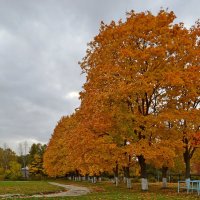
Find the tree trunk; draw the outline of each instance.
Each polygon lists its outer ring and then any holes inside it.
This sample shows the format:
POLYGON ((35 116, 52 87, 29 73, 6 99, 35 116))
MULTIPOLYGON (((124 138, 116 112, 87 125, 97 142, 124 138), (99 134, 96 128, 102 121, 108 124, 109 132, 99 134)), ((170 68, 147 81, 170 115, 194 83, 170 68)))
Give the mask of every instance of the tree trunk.
POLYGON ((162 167, 162 188, 167 188, 167 175, 168 167, 162 167))
POLYGON ((128 189, 131 189, 132 187, 130 176, 130 172, 129 167, 124 167, 124 175, 125 179, 124 179, 128 189))
POLYGON ((127 178, 127 188, 130 189, 132 188, 131 178, 129 178, 131 177, 127 178))
POLYGON ((116 166, 114 170, 114 174, 115 178, 114 176, 115 180, 114 179, 116 187, 119 185, 119 179, 118 175, 119 173, 118 164, 116 161, 116 166))
POLYGON ((93 182, 94 184, 97 183, 97 177, 95 176, 93 176, 93 182))
POLYGON ((138 159, 141 171, 141 186, 143 191, 149 190, 148 189, 148 184, 147 175, 146 168, 145 157, 144 159, 143 155, 139 155, 141 156, 138 156, 138 159))
POLYGON ((183 155, 184 156, 185 168, 185 177, 186 181, 188 179, 190 179, 190 158, 191 160, 190 156, 189 151, 187 146, 183 155))
POLYGON ((88 181, 91 182, 92 182, 92 176, 88 176, 88 181))
POLYGON ((124 166, 123 168, 124 175, 123 180, 124 184, 126 184, 127 183, 126 170, 124 166))
POLYGON ((127 180, 127 179, 124 175, 123 180, 124 184, 126 184, 127 180))
POLYGON ((89 181, 89 175, 87 173, 85 176, 85 180, 88 181, 89 181))

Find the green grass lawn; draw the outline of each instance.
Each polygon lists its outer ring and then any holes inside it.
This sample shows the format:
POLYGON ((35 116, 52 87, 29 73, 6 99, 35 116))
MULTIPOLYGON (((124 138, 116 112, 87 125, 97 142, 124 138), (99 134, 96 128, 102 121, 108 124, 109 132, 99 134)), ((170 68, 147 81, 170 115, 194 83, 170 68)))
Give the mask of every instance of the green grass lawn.
POLYGON ((41 193, 58 192, 62 190, 63 190, 63 188, 56 186, 54 186, 48 183, 49 182, 41 181, 0 181, 0 195, 7 194, 22 194, 29 195, 41 193))
MULTIPOLYGON (((122 183, 119 187, 115 187, 112 183, 108 182, 104 182, 95 184, 93 184, 86 182, 75 182, 63 180, 56 180, 55 182, 66 184, 70 184, 89 187, 93 191, 89 194, 84 196, 75 197, 44 198, 54 200, 53 199, 59 200, 57 199, 70 200, 135 200, 189 200, 200 199, 200 196, 197 195, 197 191, 192 194, 188 194, 183 191, 178 194, 177 191, 177 183, 169 184, 167 189, 161 189, 161 183, 151 183, 149 186, 149 192, 142 192, 140 188, 140 183, 133 183, 133 189, 126 189, 122 183)), ((38 180, 37 184, 33 184, 36 182, 4 182, 0 182, 0 194, 5 193, 6 189, 5 188, 6 184, 9 189, 13 188, 16 192, 13 193, 19 193, 19 189, 18 191, 17 188, 23 185, 24 189, 22 191, 26 190, 29 194, 33 193, 33 189, 36 191, 42 192, 43 188, 46 188, 48 184, 45 182, 39 182, 38 180)), ((25 199, 37 199, 35 198, 22 198, 25 199)), ((49 186, 54 188, 55 191, 55 186, 49 186)))
MULTIPOLYGON (((141 189, 140 183, 133 183, 133 188, 131 189, 126 189, 124 185, 125 184, 120 184, 120 186, 119 187, 115 187, 112 183, 108 182, 104 182, 95 184, 93 184, 86 182, 74 182, 62 180, 58 180, 57 182, 61 183, 77 185, 85 186, 90 188, 93 192, 85 196, 79 197, 66 197, 62 199, 71 200, 172 200, 189 200, 200 199, 200 196, 197 195, 197 191, 192 194, 187 194, 186 191, 182 191, 178 195, 177 190, 177 183, 172 183, 168 184, 168 188, 166 189, 162 189, 161 187, 162 183, 150 183, 149 186, 149 191, 147 192, 142 192, 141 189)), ((59 198, 54 198, 57 199, 59 198)))

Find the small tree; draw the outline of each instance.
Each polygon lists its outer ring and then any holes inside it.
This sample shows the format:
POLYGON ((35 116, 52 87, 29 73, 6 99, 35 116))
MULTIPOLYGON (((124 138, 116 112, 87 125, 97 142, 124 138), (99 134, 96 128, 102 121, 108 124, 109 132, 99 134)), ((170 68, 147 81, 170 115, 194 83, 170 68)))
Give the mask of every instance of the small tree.
POLYGON ((29 166, 29 171, 30 175, 34 176, 38 176, 40 177, 44 175, 45 174, 44 171, 43 164, 43 160, 41 156, 37 154, 35 154, 34 157, 34 159, 29 166))
POLYGON ((9 163, 12 161, 16 161, 17 159, 17 157, 14 151, 13 152, 10 148, 9 149, 5 143, 4 148, 0 148, 0 166, 5 170, 9 169, 9 163))
POLYGON ((5 172, 5 177, 6 179, 17 180, 22 177, 21 169, 21 165, 17 162, 16 161, 12 161, 10 162, 9 163, 9 170, 8 168, 5 172))

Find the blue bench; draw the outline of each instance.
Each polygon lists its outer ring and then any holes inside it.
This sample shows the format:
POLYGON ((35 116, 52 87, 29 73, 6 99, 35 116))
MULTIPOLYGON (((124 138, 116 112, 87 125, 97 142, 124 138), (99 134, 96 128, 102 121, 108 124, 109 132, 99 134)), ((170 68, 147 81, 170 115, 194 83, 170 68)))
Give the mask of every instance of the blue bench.
POLYGON ((178 181, 178 194, 180 191, 180 189, 186 189, 187 191, 187 193, 195 191, 197 191, 198 195, 200 194, 200 180, 187 180, 185 181, 178 181))

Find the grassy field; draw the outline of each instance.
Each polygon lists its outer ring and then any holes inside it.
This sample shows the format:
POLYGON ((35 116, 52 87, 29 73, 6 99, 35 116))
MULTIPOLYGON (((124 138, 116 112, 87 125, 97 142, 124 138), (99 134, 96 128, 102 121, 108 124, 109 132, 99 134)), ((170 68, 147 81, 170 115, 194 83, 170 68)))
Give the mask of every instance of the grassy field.
POLYGON ((126 189, 123 183, 119 187, 115 187, 112 183, 108 182, 97 183, 96 185, 90 183, 84 182, 71 182, 62 180, 56 181, 60 183, 61 183, 77 185, 85 186, 91 188, 92 192, 93 193, 86 195, 88 196, 76 197, 66 197, 62 199, 73 200, 176 200, 189 200, 200 199, 200 196, 197 195, 197 192, 194 192, 194 194, 187 194, 186 192, 182 191, 178 195, 177 190, 177 183, 173 183, 169 184, 167 189, 162 189, 161 187, 161 183, 151 183, 149 186, 149 191, 147 192, 143 192, 141 191, 141 187, 139 183, 134 183, 133 185, 133 189, 126 189))
MULTIPOLYGON (((70 184, 89 187, 92 191, 93 192, 85 196, 74 197, 44 198, 47 199, 54 199, 59 200, 57 199, 70 200, 135 200, 189 200, 200 199, 200 196, 197 196, 197 193, 195 192, 192 194, 187 194, 186 192, 182 191, 182 192, 178 194, 177 191, 177 184, 169 184, 169 187, 166 189, 161 189, 161 183, 151 183, 149 186, 149 191, 147 192, 142 192, 140 188, 140 184, 138 183, 134 183, 133 185, 133 189, 126 189, 123 184, 116 188, 113 184, 109 182, 105 182, 94 184, 93 184, 86 182, 74 182, 62 180, 57 180, 55 181, 61 183, 66 184, 70 184)), ((47 184, 44 182, 37 182, 37 184, 32 184, 35 182, 28 182, 24 183, 24 182, 20 185, 24 185, 24 189, 26 186, 26 191, 30 190, 28 194, 33 193, 33 188, 36 187, 38 191, 43 192, 39 190, 43 188, 43 184, 47 184)), ((7 183, 9 188, 13 187, 15 191, 16 191, 19 186, 18 185, 19 182, 15 183, 16 182, 10 182, 10 184, 7 183)), ((1 186, 4 184, 1 181, 0 188, 0 194, 4 193, 5 195, 5 189, 4 192, 1 186)), ((25 199, 37 199, 35 198, 22 198, 25 199)), ((53 186, 53 187, 55 191, 55 186, 53 186)))
POLYGON ((51 185, 47 182, 43 181, 0 181, 0 195, 5 194, 22 194, 29 195, 41 193, 58 192, 62 190, 63 190, 63 188, 51 185))

